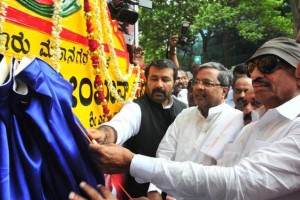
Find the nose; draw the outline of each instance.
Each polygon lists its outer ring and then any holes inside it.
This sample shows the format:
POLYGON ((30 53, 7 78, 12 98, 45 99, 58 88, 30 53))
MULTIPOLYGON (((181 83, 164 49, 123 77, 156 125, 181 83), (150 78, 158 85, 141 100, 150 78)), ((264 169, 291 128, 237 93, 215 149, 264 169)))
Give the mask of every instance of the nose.
POLYGON ((240 94, 240 97, 242 98, 246 97, 245 96, 246 91, 242 91, 240 94))
POLYGON ((201 83, 193 85, 193 91, 202 90, 204 89, 204 85, 201 83))
POLYGON ((157 83, 157 87, 162 88, 163 88, 163 82, 160 78, 156 83, 157 83))
POLYGON ((261 73, 257 67, 255 67, 251 74, 251 77, 252 81, 260 77, 264 77, 264 74, 262 72, 261 73))

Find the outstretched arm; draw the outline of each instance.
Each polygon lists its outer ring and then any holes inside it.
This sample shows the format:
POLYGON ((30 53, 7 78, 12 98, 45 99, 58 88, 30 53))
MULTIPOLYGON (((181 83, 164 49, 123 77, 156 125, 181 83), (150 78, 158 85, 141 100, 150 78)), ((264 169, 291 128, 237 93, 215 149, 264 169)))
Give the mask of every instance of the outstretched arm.
POLYGON ((141 119, 141 111, 139 105, 131 101, 127 101, 124 105, 120 111, 120 112, 115 115, 110 121, 103 124, 99 127, 97 129, 93 128, 88 129, 88 135, 92 140, 95 139, 98 144, 104 144, 115 143, 121 145, 127 140, 131 137, 138 133, 140 127, 141 119))
POLYGON ((209 166, 205 166, 190 162, 175 162, 160 158, 153 158, 140 155, 136 155, 127 149, 114 144, 102 145, 94 144, 90 145, 91 154, 93 155, 97 165, 104 173, 130 173, 139 183, 152 182, 169 194, 186 198, 203 198, 216 199, 221 196, 225 199, 241 199, 245 198, 258 199, 271 199, 289 194, 298 192, 299 196, 300 180, 300 161, 299 157, 300 151, 300 127, 296 127, 290 134, 281 140, 270 145, 255 152, 250 156, 241 160, 240 163, 233 167, 209 166))

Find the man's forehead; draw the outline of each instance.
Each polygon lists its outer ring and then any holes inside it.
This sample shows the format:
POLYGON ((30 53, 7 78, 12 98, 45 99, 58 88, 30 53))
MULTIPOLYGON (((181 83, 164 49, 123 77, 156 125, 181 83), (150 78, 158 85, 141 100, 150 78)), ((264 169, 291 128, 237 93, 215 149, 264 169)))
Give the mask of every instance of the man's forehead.
POLYGON ((182 73, 178 73, 177 78, 179 78, 183 76, 182 73))
POLYGON ((236 85, 240 84, 238 85, 247 85, 252 86, 252 82, 251 78, 244 76, 242 77, 237 79, 235 83, 236 85))
POLYGON ((197 76, 205 76, 203 75, 209 76, 213 75, 215 76, 219 74, 221 72, 217 69, 213 68, 204 68, 200 70, 199 70, 197 74, 197 76))
POLYGON ((171 68, 166 67, 162 68, 155 67, 151 67, 149 70, 149 73, 158 73, 162 74, 169 73, 173 73, 173 69, 171 68))
POLYGON ((150 68, 149 75, 151 77, 172 77, 173 79, 173 69, 169 68, 163 68, 161 69, 157 68, 152 70, 150 68))

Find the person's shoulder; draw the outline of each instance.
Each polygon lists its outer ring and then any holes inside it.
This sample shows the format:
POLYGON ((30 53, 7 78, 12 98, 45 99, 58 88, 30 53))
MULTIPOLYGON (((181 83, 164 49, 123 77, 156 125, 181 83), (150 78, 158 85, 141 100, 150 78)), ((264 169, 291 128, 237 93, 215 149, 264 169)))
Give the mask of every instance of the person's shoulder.
POLYGON ((143 103, 149 102, 148 101, 148 100, 145 94, 133 100, 133 102, 138 104, 143 103))
POLYGON ((185 89, 181 89, 178 94, 178 96, 181 95, 185 95, 186 96, 188 92, 188 90, 184 88, 185 89))
POLYGON ((187 105, 181 101, 176 98, 173 98, 173 104, 178 107, 187 108, 187 105))
POLYGON ((178 120, 185 123, 189 123, 192 119, 199 115, 199 111, 197 106, 192 106, 194 107, 189 107, 184 109, 178 114, 176 118, 177 118, 177 122, 178 120))
POLYGON ((234 108, 228 104, 226 103, 224 103, 223 108, 224 111, 229 112, 233 114, 242 114, 242 111, 238 110, 239 109, 234 108))
POLYGON ((196 106, 191 106, 193 107, 188 107, 182 110, 181 114, 186 115, 191 115, 193 113, 199 113, 198 107, 196 106))
POLYGON ((228 120, 233 120, 237 123, 235 124, 241 124, 241 126, 244 126, 243 113, 243 112, 237 109, 233 108, 229 105, 225 103, 222 108, 222 117, 227 119, 228 120))

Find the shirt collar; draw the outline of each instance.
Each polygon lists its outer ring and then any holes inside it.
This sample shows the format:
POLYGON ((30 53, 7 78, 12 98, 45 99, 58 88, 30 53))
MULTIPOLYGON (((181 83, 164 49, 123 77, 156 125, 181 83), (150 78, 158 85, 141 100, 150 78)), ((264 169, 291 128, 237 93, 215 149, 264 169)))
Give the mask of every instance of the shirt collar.
POLYGON ((275 109, 281 114, 281 115, 291 120, 295 119, 300 113, 300 95, 297 96, 290 100, 275 109))
POLYGON ((167 109, 171 108, 174 102, 172 94, 169 98, 169 104, 165 106, 161 105, 163 106, 163 109, 167 109))
MULTIPOLYGON (((300 95, 299 95, 295 97, 281 105, 273 109, 269 109, 272 110, 277 111, 278 113, 286 118, 290 119, 291 120, 295 119, 300 113, 300 106, 299 108, 300 102, 300 95)), ((253 112, 261 118, 266 112, 264 106, 261 107, 253 111, 251 112, 253 112)))
MULTIPOLYGON (((212 116, 223 111, 224 109, 225 111, 225 107, 228 106, 225 102, 222 103, 214 107, 211 107, 208 112, 208 117, 211 116, 212 116)), ((200 113, 202 112, 198 109, 200 113)))

